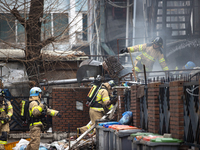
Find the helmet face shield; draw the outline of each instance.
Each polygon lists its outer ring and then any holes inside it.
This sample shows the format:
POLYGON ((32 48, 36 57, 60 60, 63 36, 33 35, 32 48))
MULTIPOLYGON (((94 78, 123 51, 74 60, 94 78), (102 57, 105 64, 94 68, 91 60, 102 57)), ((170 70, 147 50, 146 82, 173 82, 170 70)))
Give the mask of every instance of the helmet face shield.
POLYGON ((116 85, 114 81, 115 80, 111 80, 107 83, 111 86, 111 88, 115 86, 116 85))
POLYGON ((161 37, 157 37, 151 42, 154 44, 160 47, 164 46, 163 45, 163 39, 161 37))

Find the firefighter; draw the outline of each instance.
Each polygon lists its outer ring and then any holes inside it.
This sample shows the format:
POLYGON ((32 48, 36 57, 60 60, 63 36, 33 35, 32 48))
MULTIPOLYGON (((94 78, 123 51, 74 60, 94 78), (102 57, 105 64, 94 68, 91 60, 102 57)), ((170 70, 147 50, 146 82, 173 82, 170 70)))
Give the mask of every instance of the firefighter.
MULTIPOLYGON (((112 90, 112 86, 113 87, 115 86, 115 82, 112 80, 108 81, 110 82, 103 83, 101 88, 98 92, 97 94, 95 103, 90 106, 89 111, 89 112, 91 123, 87 125, 77 129, 78 134, 81 134, 88 130, 94 123, 95 125, 95 121, 101 119, 105 113, 113 108, 113 104, 112 106, 110 99, 110 96, 109 96, 112 90)), ((92 137, 96 132, 95 128, 92 133, 89 134, 90 137, 92 137)))
POLYGON ((5 90, 1 89, 0 90, 0 119, 1 117, 0 122, 1 120, 0 125, 1 134, 0 139, 0 148, 1 150, 5 150, 4 145, 7 144, 8 137, 9 131, 10 133, 9 123, 11 119, 11 117, 13 114, 13 108, 10 101, 9 100, 5 98, 5 90))
MULTIPOLYGON (((195 63, 191 61, 189 61, 180 69, 195 69, 196 67, 195 63)), ((179 70, 178 65, 177 67, 176 65, 175 70, 179 70)), ((184 72, 185 71, 181 71, 177 73, 179 73, 179 74, 184 72)), ((175 71, 175 73, 176 73, 176 72, 175 71)))
POLYGON ((44 125, 41 120, 43 119, 41 117, 44 112, 46 115, 57 116, 60 118, 61 118, 61 114, 57 111, 52 109, 50 109, 45 105, 41 99, 42 91, 39 87, 34 87, 30 89, 29 106, 29 115, 31 119, 30 120, 30 126, 29 124, 30 134, 31 140, 26 149, 27 150, 37 150, 39 149, 40 141, 40 135, 44 126, 44 125))
POLYGON ((133 71, 140 72, 144 71, 143 70, 143 64, 145 65, 146 71, 152 71, 154 63, 155 63, 156 59, 158 59, 161 66, 164 72, 165 71, 169 70, 169 69, 167 65, 163 54, 161 49, 163 46, 163 41, 161 37, 156 37, 151 43, 147 43, 139 45, 136 45, 131 47, 127 47, 121 50, 120 53, 131 52, 141 52, 143 53, 138 56, 137 55, 135 62, 134 61, 134 66, 133 71))
MULTIPOLYGON (((194 76, 192 75, 196 76, 194 75, 199 72, 200 67, 197 67, 195 63, 191 61, 188 61, 181 69, 183 70, 179 71, 179 68, 176 66, 175 70, 177 70, 173 72, 173 74, 181 78, 181 76, 184 77, 181 75, 187 75, 191 76, 189 75, 194 76), (189 69, 194 69, 192 70, 187 70, 189 69)), ((195 79, 194 77, 193 79, 195 79)))

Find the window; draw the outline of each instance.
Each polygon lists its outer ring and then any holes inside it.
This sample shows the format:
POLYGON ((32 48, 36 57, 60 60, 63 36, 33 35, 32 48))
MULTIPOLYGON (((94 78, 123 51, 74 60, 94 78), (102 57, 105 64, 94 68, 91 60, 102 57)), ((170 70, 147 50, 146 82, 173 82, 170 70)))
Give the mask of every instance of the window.
MULTIPOLYGON (((24 42, 25 40, 25 29, 23 25, 21 25, 17 20, 17 34, 16 32, 17 40, 15 41, 20 42, 24 42)), ((23 17, 24 17, 24 14, 19 14, 23 17)), ((28 15, 26 15, 27 17, 28 20, 28 15)))
POLYGON ((75 8, 77 12, 80 11, 87 11, 88 9, 88 7, 87 0, 78 0, 74 1, 76 2, 75 6, 76 4, 76 8, 75 8))
POLYGON ((7 41, 8 42, 15 42, 15 30, 16 32, 15 24, 15 20, 12 14, 6 13, 2 14, 1 12, 0 17, 0 39, 3 40, 7 41))
POLYGON ((50 37, 52 37, 52 32, 51 28, 52 30, 51 25, 51 14, 46 14, 48 15, 45 14, 43 18, 41 30, 42 32, 41 36, 41 40, 44 40, 50 37))
POLYGON ((69 28, 67 28, 68 26, 68 14, 66 13, 67 14, 59 13, 54 13, 53 16, 53 30, 54 36, 57 36, 61 34, 62 33, 64 34, 60 37, 63 37, 61 38, 66 37, 67 41, 69 38, 68 39, 69 32, 69 28))
MULTIPOLYGON (((44 14, 44 16, 45 17, 41 18, 42 23, 41 30, 41 40, 44 40, 49 38, 49 37, 61 35, 58 39, 60 38, 64 39, 64 41, 68 42, 69 40, 69 28, 68 26, 69 22, 68 17, 68 13, 52 13, 50 14, 44 14)), ((20 43, 24 43, 25 41, 25 30, 24 26, 19 23, 12 14, 6 13, 2 14, 0 14, 0 39, 5 41, 7 42, 20 43)), ((82 31, 80 32, 81 36, 80 40, 87 41, 87 14, 82 14, 82 31)), ((19 14, 23 17, 25 15, 23 14, 19 14)))
POLYGON ((87 41, 87 14, 83 14, 83 18, 82 16, 83 20, 83 36, 82 34, 83 39, 81 40, 86 41, 87 41))

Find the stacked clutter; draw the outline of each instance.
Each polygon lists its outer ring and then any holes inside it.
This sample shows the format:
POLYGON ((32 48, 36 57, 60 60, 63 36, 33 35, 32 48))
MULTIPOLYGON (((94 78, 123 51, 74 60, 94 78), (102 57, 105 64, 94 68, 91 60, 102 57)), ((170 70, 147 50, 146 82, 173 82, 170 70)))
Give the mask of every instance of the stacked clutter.
MULTIPOLYGON (((63 150, 65 149, 67 145, 66 144, 67 141, 66 140, 62 140, 60 141, 56 141, 50 144, 42 143, 40 143, 40 145, 39 150, 63 150)), ((16 150, 25 150, 27 146, 29 143, 29 141, 25 139, 22 139, 15 145, 16 146, 11 149, 16 150)))

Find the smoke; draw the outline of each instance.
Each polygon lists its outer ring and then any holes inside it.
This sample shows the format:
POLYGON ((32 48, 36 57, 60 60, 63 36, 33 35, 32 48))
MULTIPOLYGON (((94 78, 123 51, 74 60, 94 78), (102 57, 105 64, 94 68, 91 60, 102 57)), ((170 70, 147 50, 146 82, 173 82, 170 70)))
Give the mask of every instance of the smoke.
POLYGON ((200 66, 200 61, 198 57, 200 54, 200 50, 199 52, 200 46, 200 39, 196 38, 198 39, 190 39, 173 42, 174 43, 169 43, 166 48, 166 55, 168 62, 169 67, 170 65, 170 69, 174 70, 176 66, 177 67, 180 69, 189 61, 193 61, 197 66, 200 66))
POLYGON ((174 53, 183 49, 187 48, 189 50, 196 48, 199 48, 200 46, 200 39, 194 39, 190 40, 184 40, 178 41, 173 43, 172 46, 170 46, 166 49, 169 50, 169 53, 166 54, 167 58, 168 57, 174 53))

